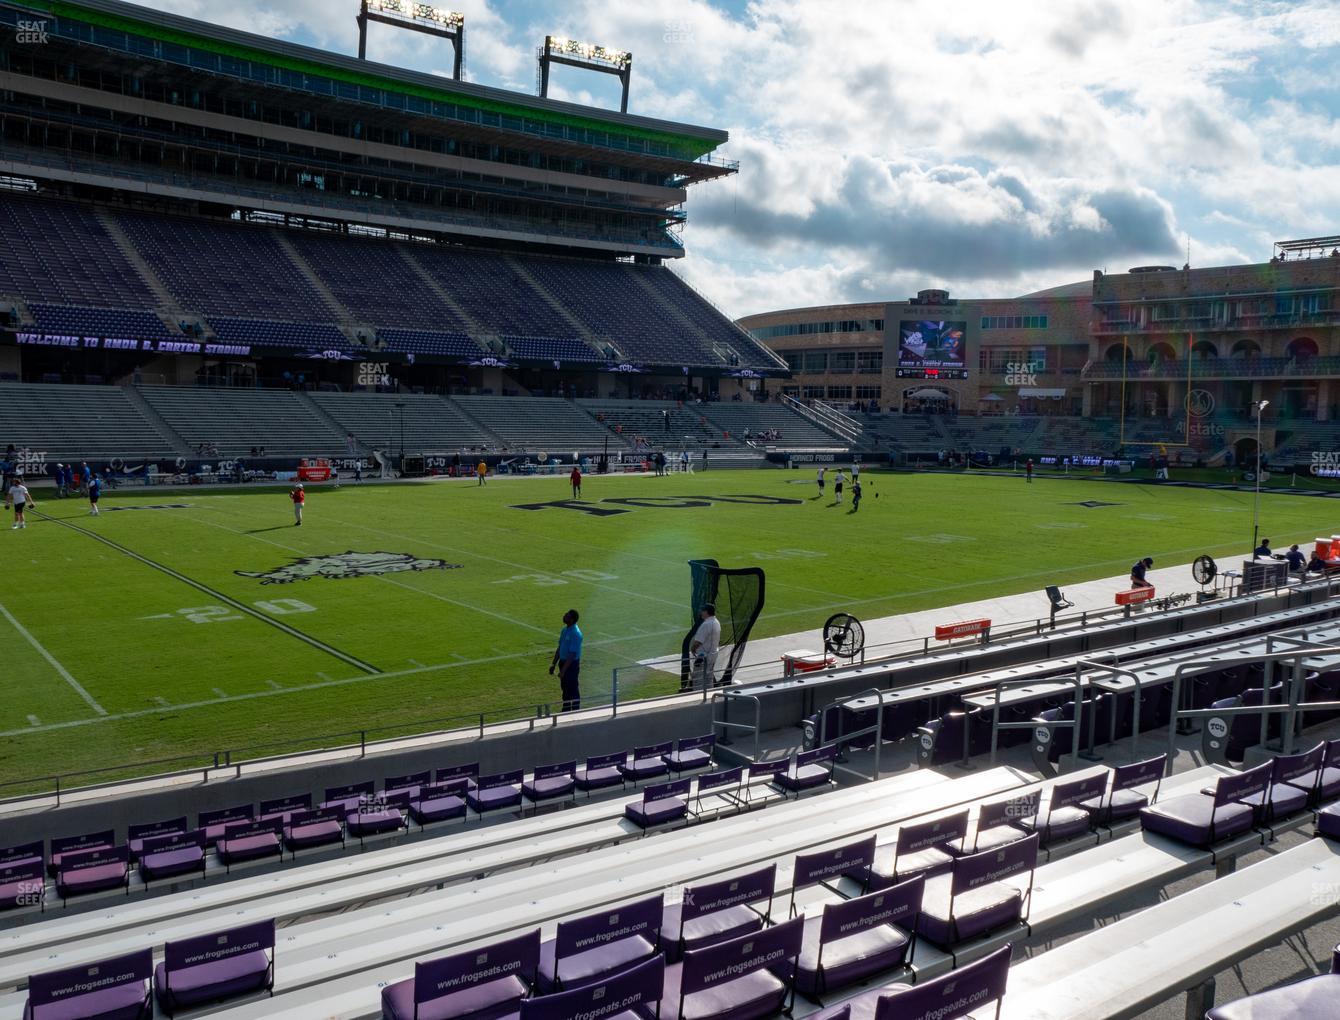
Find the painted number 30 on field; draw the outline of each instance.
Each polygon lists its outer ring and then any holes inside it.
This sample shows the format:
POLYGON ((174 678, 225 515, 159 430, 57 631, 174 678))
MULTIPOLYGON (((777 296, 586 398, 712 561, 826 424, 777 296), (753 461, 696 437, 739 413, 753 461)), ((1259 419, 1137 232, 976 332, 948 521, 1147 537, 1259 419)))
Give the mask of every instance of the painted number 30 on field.
MULTIPOLYGON (((233 608, 220 605, 181 608, 174 613, 160 614, 143 619, 166 619, 181 618, 197 624, 204 624, 233 621, 244 619, 243 615, 233 608)), ((255 608, 263 612, 278 616, 299 613, 316 612, 316 607, 296 599, 265 600, 253 603, 255 608)))
POLYGON ((585 582, 604 582, 618 580, 617 575, 612 575, 593 570, 577 569, 563 572, 559 575, 534 573, 530 574, 521 574, 497 580, 491 583, 498 584, 526 583, 540 587, 564 585, 568 583, 568 578, 585 582))

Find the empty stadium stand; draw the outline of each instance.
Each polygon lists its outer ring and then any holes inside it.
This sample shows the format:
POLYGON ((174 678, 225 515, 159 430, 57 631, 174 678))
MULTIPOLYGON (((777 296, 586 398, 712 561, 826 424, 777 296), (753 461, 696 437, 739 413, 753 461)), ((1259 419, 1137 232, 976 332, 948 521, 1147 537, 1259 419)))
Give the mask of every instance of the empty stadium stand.
POLYGON ((163 434, 137 407, 122 388, 110 386, 0 383, 0 434, 18 447, 45 453, 48 462, 95 457, 154 457, 171 452, 177 447, 172 438, 163 434))
POLYGON ((745 402, 715 402, 709 404, 692 405, 724 432, 742 439, 747 428, 753 437, 764 430, 775 429, 780 433, 778 440, 758 440, 759 445, 781 450, 846 448, 849 444, 847 440, 836 436, 782 405, 745 402))
POLYGON ((453 398, 465 413, 499 438, 511 452, 520 450, 550 452, 603 450, 607 441, 612 451, 628 447, 624 437, 613 434, 584 409, 571 401, 555 398, 514 397, 502 400, 473 396, 460 396, 453 398))
POLYGON ((211 443, 223 456, 244 456, 254 447, 264 447, 268 454, 297 456, 347 453, 347 437, 331 427, 302 393, 291 391, 144 386, 138 388, 149 405, 192 447, 211 443))
POLYGON ((721 428, 710 422, 697 406, 684 406, 674 401, 639 401, 585 400, 578 403, 591 413, 602 418, 604 424, 626 441, 640 435, 653 448, 678 448, 685 439, 698 443, 718 443, 726 447, 742 448, 743 442, 733 435, 727 437, 721 428))
POLYGON ((465 449, 493 448, 499 444, 482 427, 465 415, 453 401, 432 395, 311 392, 310 398, 345 430, 369 448, 398 449, 401 442, 401 413, 398 405, 403 405, 403 441, 406 449, 418 452, 447 452, 465 449))

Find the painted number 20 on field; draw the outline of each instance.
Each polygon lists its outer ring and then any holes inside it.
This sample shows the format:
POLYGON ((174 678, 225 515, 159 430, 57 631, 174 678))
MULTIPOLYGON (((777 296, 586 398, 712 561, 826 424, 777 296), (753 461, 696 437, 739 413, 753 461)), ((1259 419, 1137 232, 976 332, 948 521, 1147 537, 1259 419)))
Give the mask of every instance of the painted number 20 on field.
POLYGON ((559 575, 535 573, 515 575, 511 577, 497 580, 491 583, 498 584, 527 583, 539 587, 565 585, 569 578, 579 581, 595 583, 618 580, 617 575, 612 575, 593 570, 577 569, 563 572, 559 575))
MULTIPOLYGON (((246 618, 234 608, 220 605, 181 608, 173 613, 158 614, 141 619, 182 619, 198 624, 225 622, 246 618)), ((278 616, 299 613, 316 612, 316 607, 296 599, 284 598, 285 599, 264 600, 253 603, 254 607, 263 612, 278 616)))

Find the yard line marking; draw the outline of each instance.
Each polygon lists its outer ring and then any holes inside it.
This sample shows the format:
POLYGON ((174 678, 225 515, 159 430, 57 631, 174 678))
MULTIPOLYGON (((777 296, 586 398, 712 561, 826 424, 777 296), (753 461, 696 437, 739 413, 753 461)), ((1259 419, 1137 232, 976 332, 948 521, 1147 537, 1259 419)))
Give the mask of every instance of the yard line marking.
POLYGON ((108 538, 72 524, 64 520, 39 514, 39 516, 104 544, 115 550, 219 600, 251 617, 277 629, 345 662, 369 674, 381 674, 378 668, 321 641, 250 606, 169 567, 148 558, 108 538))
POLYGON ((28 714, 27 718, 31 726, 37 727, 41 725, 40 719, 36 715, 28 714))
POLYGON ((69 672, 10 612, 7 608, 0 604, 0 613, 19 633, 56 671, 83 699, 99 716, 108 716, 107 712, 69 672))
POLYGON ((223 690, 215 686, 212 690, 220 699, 226 699, 228 696, 223 690))
POLYGON ((417 659, 410 658, 406 660, 414 666, 422 667, 425 665, 417 659))
POLYGON ((164 698, 160 696, 155 696, 152 700, 162 707, 165 708, 171 707, 169 702, 164 698))
POLYGON ((383 575, 378 577, 380 581, 463 608, 489 616, 540 633, 548 635, 551 631, 494 611, 488 610, 468 602, 453 599, 443 595, 413 586, 383 575))
POLYGON ((317 671, 316 675, 324 680, 329 680, 330 678, 328 674, 322 671, 317 671))
POLYGON ((284 690, 285 688, 281 686, 278 682, 272 679, 265 681, 273 690, 280 691, 284 690))

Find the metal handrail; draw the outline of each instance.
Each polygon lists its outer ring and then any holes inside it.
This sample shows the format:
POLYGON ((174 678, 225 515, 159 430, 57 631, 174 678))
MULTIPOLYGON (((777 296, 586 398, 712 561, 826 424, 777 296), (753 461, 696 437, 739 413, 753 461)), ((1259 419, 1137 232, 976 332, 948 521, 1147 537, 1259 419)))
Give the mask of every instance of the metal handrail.
MULTIPOLYGON (((1131 736, 1132 744, 1131 752, 1133 761, 1139 761, 1140 709, 1143 693, 1143 683, 1137 673, 1113 663, 1100 663, 1087 660, 1082 660, 1076 663, 1077 674, 1082 665, 1103 670, 1111 674, 1125 677, 1133 682, 1135 689, 1133 707, 1132 732, 1131 736)), ((1114 709, 1109 732, 1109 744, 1115 744, 1116 714, 1114 709)), ((1089 684, 1093 684, 1093 678, 1089 678, 1089 684)))
MULTIPOLYGON (((1083 714, 1083 700, 1081 696, 1083 687, 1080 671, 1077 666, 1074 679, 1075 695, 1075 710, 1073 720, 1031 720, 1020 722, 1000 722, 1000 694, 1009 688, 1038 684, 1038 678, 1002 678, 997 680, 992 695, 992 727, 990 763, 993 767, 997 763, 998 735, 999 729, 1029 729, 1046 728, 1050 731, 1067 728, 1075 729, 1071 754, 1073 767, 1078 770, 1080 757, 1079 744, 1083 714)), ((968 725, 965 713, 965 764, 969 745, 967 733, 968 725)))
MULTIPOLYGON (((883 714, 882 688, 871 688, 831 703, 823 708, 819 714, 818 746, 822 747, 827 744, 826 726, 828 711, 833 708, 841 708, 853 701, 873 695, 877 701, 875 724, 847 733, 838 733, 834 741, 839 747, 855 738, 873 732, 876 738, 874 746, 874 770, 871 780, 878 780, 880 769, 880 760, 882 740, 882 724, 883 714)), ((852 769, 845 769, 860 775, 864 778, 864 774, 852 769)))
MULTIPOLYGON (((759 755, 759 741, 761 730, 761 701, 758 697, 738 692, 720 691, 713 694, 713 715, 712 724, 714 728, 720 727, 724 730, 735 729, 753 730, 753 752, 750 759, 757 762, 759 755), (717 713, 718 699, 728 712, 729 703, 734 700, 751 701, 754 706, 754 721, 752 725, 746 723, 730 722, 724 715, 719 717, 717 713)), ((720 742, 726 746, 733 742, 729 740, 729 733, 725 732, 720 742)))

